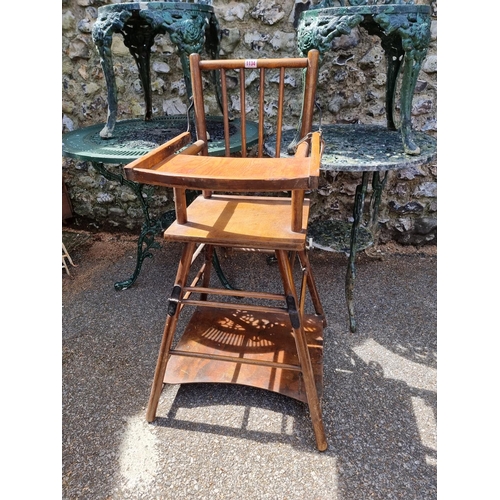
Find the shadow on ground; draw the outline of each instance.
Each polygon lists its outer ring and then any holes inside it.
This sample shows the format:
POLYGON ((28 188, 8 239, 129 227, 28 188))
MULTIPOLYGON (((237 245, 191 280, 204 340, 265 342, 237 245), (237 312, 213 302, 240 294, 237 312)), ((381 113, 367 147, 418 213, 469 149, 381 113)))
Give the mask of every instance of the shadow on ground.
MULTIPOLYGON (((345 256, 314 250, 310 255, 329 324, 325 331, 323 415, 330 447, 323 454, 317 451, 306 405, 280 395, 249 387, 199 384, 165 387, 154 424, 145 422, 145 411, 166 313, 166 301, 174 278, 181 247, 163 243, 145 263, 136 284, 126 291, 115 291, 113 283, 130 277, 135 267, 136 241, 132 235, 103 233, 72 235, 79 243, 68 248, 75 264, 69 276, 62 272, 63 326, 62 355, 63 440, 63 499, 175 498, 242 499, 429 499, 436 498, 436 257, 432 251, 392 251, 379 260, 361 254, 358 261, 355 294, 358 334, 349 334, 343 286, 347 262, 345 256)), ((237 286, 246 283, 257 288, 280 281, 272 279, 277 270, 258 254, 233 253, 220 257, 226 277, 237 286)))

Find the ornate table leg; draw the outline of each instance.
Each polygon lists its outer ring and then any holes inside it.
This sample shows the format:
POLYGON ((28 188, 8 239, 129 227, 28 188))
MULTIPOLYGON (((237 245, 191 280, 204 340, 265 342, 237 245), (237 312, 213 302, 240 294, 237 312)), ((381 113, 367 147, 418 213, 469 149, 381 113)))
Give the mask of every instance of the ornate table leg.
POLYGON ((341 1, 341 7, 332 7, 332 0, 324 0, 301 15, 297 31, 297 40, 299 52, 303 55, 312 48, 317 48, 322 56, 330 48, 333 38, 350 33, 353 28, 360 26, 364 28, 372 35, 378 36, 381 40, 388 61, 386 96, 387 126, 392 130, 396 129, 394 117, 394 101, 397 78, 403 63, 400 103, 401 127, 401 135, 405 153, 412 155, 419 155, 421 150, 415 141, 415 135, 411 127, 411 111, 412 101, 418 75, 429 45, 431 20, 429 6, 408 4, 388 0, 378 4, 364 0, 349 0, 348 5, 341 1))
POLYGON ((139 15, 138 11, 134 11, 132 16, 120 31, 123 36, 124 44, 129 50, 137 65, 145 99, 146 111, 144 119, 148 121, 152 119, 152 96, 150 66, 150 56, 155 37, 158 32, 154 27, 152 23, 146 23, 144 19, 139 15))
POLYGON ((160 247, 158 242, 154 241, 155 236, 159 234, 170 225, 175 218, 174 211, 167 212, 158 219, 151 219, 149 212, 149 207, 147 202, 143 196, 143 185, 127 180, 121 175, 111 172, 105 168, 103 163, 99 162, 92 162, 93 167, 104 177, 109 180, 117 181, 130 188, 137 197, 141 205, 144 217, 144 222, 137 246, 137 253, 136 266, 133 274, 129 279, 114 283, 115 290, 124 290, 132 286, 136 280, 140 272, 144 259, 152 256, 150 249, 160 247))
POLYGON ((125 11, 120 12, 112 12, 106 15, 97 19, 93 27, 92 36, 95 45, 99 53, 101 65, 104 73, 107 88, 108 110, 107 123, 100 133, 101 138, 107 138, 112 137, 116 122, 117 116, 117 89, 113 67, 111 48, 113 34, 121 29, 125 23, 131 16, 131 12, 125 11))
POLYGON ((345 290, 347 304, 349 317, 350 329, 352 333, 356 332, 356 321, 354 315, 354 300, 353 295, 355 275, 356 273, 355 264, 357 249, 357 241, 358 233, 362 220, 365 197, 368 184, 369 172, 363 172, 362 178, 362 182, 356 189, 354 211, 354 219, 351 230, 351 235, 350 248, 347 271, 346 275, 345 290))
POLYGON ((385 172, 384 177, 380 180, 380 172, 377 171, 373 173, 372 186, 373 191, 370 203, 370 214, 369 229, 373 237, 374 242, 378 242, 378 235, 379 231, 378 224, 378 217, 381 200, 382 193, 387 181, 388 173, 389 172, 385 172))
POLYGON ((413 155, 419 155, 421 151, 415 140, 411 124, 411 109, 414 92, 418 76, 429 45, 431 20, 429 15, 418 12, 385 12, 372 16, 374 20, 380 28, 378 35, 381 39, 383 48, 386 53, 388 66, 387 75, 386 100, 388 123, 389 128, 394 127, 394 97, 396 89, 396 82, 401 65, 403 63, 403 73, 401 86, 400 107, 402 140, 405 153, 413 155), (401 57, 404 53, 404 58, 401 64, 401 57))
POLYGON ((356 187, 355 201, 353 213, 354 218, 351 230, 351 236, 348 266, 346 276, 345 291, 349 317, 350 329, 352 333, 356 332, 356 323, 354 311, 354 284, 356 272, 355 268, 356 252, 357 254, 359 233, 363 220, 363 216, 365 200, 370 174, 372 174, 372 193, 370 201, 368 225, 368 229, 372 236, 373 242, 376 242, 378 238, 378 216, 382 193, 387 180, 388 172, 385 172, 383 179, 380 179, 380 172, 375 171, 373 172, 363 172, 362 183, 356 187))
POLYGON ((152 98, 150 64, 151 51, 156 35, 168 33, 172 41, 177 47, 181 60, 188 98, 192 95, 188 57, 190 53, 201 52, 204 46, 212 58, 218 57, 220 37, 219 26, 212 7, 205 3, 165 2, 128 2, 117 4, 111 4, 98 8, 99 15, 93 27, 92 37, 99 53, 108 91, 108 116, 106 125, 99 134, 103 138, 112 138, 117 118, 117 90, 113 68, 111 49, 112 37, 115 32, 123 36, 125 46, 128 48, 137 65, 144 93, 146 109, 145 120, 152 120, 152 98))
POLYGON ((405 53, 401 91, 400 106, 401 104, 401 126, 402 140, 405 152, 412 155, 419 155, 421 151, 420 147, 416 144, 411 124, 411 116, 412 100, 418 75, 423 60, 418 61, 410 57, 405 53))
POLYGON ((217 254, 214 249, 212 259, 212 263, 216 272, 218 278, 222 286, 227 289, 232 290, 237 290, 237 288, 233 287, 230 283, 225 276, 220 264, 217 254))
POLYGON ((387 128, 390 130, 398 130, 394 119, 395 115, 395 101, 397 78, 399 74, 402 62, 402 57, 404 53, 400 41, 392 37, 390 38, 382 37, 382 46, 385 52, 387 65, 386 80, 386 94, 385 98, 386 106, 386 110, 387 128))
POLYGON ((215 15, 209 14, 208 20, 204 15, 198 14, 172 24, 165 27, 169 34, 171 41, 176 45, 184 76, 188 98, 192 97, 192 88, 190 74, 189 55, 192 53, 201 53, 204 46, 210 57, 215 60, 218 56, 220 37, 219 25, 215 15))

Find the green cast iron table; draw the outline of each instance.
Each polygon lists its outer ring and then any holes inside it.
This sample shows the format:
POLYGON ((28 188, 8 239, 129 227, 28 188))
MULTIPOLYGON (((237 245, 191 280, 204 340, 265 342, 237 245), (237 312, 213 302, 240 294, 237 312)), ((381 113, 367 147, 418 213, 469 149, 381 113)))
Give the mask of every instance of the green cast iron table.
MULTIPOLYGON (((106 179, 116 181, 128 187, 136 196, 140 203, 144 218, 143 226, 138 241, 136 267, 131 278, 115 283, 115 290, 123 290, 133 285, 139 275, 144 258, 152 256, 150 249, 160 247, 154 238, 168 227, 175 218, 175 211, 171 210, 156 218, 150 216, 147 198, 143 194, 143 185, 126 179, 124 175, 112 172, 105 166, 110 164, 121 165, 129 163, 170 139, 185 131, 187 127, 186 116, 174 115, 175 116, 156 117, 148 121, 140 119, 125 120, 116 122, 113 137, 104 139, 100 134, 103 124, 98 124, 64 134, 62 138, 62 152, 63 156, 89 162, 106 179)), ((224 156, 225 150, 222 132, 223 128, 221 117, 209 117, 207 119, 207 128, 212 140, 209 145, 209 155, 224 156)), ((231 124, 230 136, 231 152, 241 151, 241 129, 239 120, 235 119, 231 124)), ((258 128, 256 122, 246 121, 247 147, 253 146, 258 140, 258 128)), ((214 265, 220 280, 226 288, 232 288, 225 278, 220 268, 217 258, 214 252, 214 265)))
MULTIPOLYGON (((382 192, 387 180, 387 175, 391 171, 423 165, 435 160, 437 156, 437 144, 434 138, 422 132, 413 132, 420 146, 420 151, 418 155, 406 153, 403 149, 399 132, 390 130, 383 126, 369 125, 326 125, 321 128, 325 146, 320 167, 322 171, 361 173, 361 181, 356 190, 352 224, 330 219, 323 221, 314 221, 310 223, 308 231, 309 247, 349 254, 345 285, 345 291, 351 332, 356 332, 356 323, 354 309, 354 290, 356 253, 371 246, 376 239, 378 231, 378 215, 382 192), (367 221, 363 220, 365 199, 371 177, 372 190, 367 221)), ((281 151, 287 151, 287 146, 295 140, 296 130, 290 130, 283 133, 281 151)), ((271 137, 266 143, 266 151, 273 156, 276 138, 271 137)))
POLYGON ((367 30, 369 34, 378 36, 385 52, 387 63, 386 98, 386 110, 387 126, 391 131, 399 128, 405 152, 412 155, 420 155, 420 146, 411 125, 411 106, 418 75, 427 52, 431 30, 431 5, 414 4, 414 0, 323 0, 317 5, 311 7, 301 14, 297 31, 297 42, 299 51, 304 54, 313 49, 318 49, 322 57, 331 48, 333 38, 350 33, 353 28, 360 26, 367 30), (400 110, 399 120, 396 114, 396 103, 398 74, 402 71, 402 75, 399 104, 400 110), (333 6, 335 2, 341 6, 333 6))
POLYGON ((196 3, 175 1, 159 2, 154 1, 117 3, 98 7, 98 17, 92 29, 92 37, 99 54, 107 86, 108 108, 108 119, 100 133, 103 138, 113 137, 117 117, 117 89, 114 73, 111 46, 114 33, 121 34, 125 44, 136 62, 145 97, 146 110, 145 121, 151 120, 153 115, 150 68, 150 56, 155 36, 168 33, 172 42, 176 45, 182 66, 188 97, 192 95, 189 66, 189 55, 194 52, 200 53, 204 48, 212 59, 218 58, 220 34, 218 22, 213 9, 207 0, 200 0, 196 3))

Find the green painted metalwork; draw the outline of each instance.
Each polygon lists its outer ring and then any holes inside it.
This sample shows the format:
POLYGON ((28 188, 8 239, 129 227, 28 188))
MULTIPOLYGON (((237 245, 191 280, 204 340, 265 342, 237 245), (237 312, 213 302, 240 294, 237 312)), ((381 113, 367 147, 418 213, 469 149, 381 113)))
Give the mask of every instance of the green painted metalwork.
MULTIPOLYGON (((435 138, 423 132, 415 131, 415 136, 421 147, 419 155, 411 155, 405 152, 398 132, 391 130, 379 125, 349 124, 331 124, 320 127, 325 144, 321 162, 321 171, 347 171, 351 172, 399 170, 403 168, 422 165, 428 163, 436 158, 437 152, 437 142, 435 138)), ((288 149, 287 145, 295 138, 295 130, 288 130, 283 133, 281 147, 282 157, 288 149)), ((276 136, 271 136, 265 143, 265 148, 269 155, 274 155, 276 136)))
MULTIPOLYGON (((121 120, 116 123, 113 138, 103 139, 98 132, 104 127, 102 123, 76 130, 63 135, 63 156, 89 161, 99 161, 104 163, 127 164, 158 146, 187 130, 187 117, 183 115, 155 116, 150 122, 139 119, 121 120)), ((209 145, 209 155, 214 156, 224 156, 225 148, 222 132, 223 128, 222 117, 214 116, 207 116, 207 128, 211 138, 209 145)), ((239 119, 234 119, 231 123, 230 152, 237 152, 241 150, 241 123, 239 119)), ((249 148, 258 142, 258 126, 256 122, 246 121, 247 145, 249 148)), ((194 131, 194 126, 189 129, 194 131)))
POLYGON ((400 96, 400 131, 405 153, 419 156, 420 148, 411 125, 411 106, 418 75, 427 52, 430 39, 431 13, 430 5, 415 5, 413 1, 395 0, 348 0, 342 1, 324 0, 317 5, 302 13, 299 22, 297 33, 297 42, 300 53, 305 54, 312 49, 319 49, 321 56, 330 49, 334 38, 351 32, 354 27, 360 26, 366 29, 368 33, 379 37, 387 60, 386 109, 387 127, 391 130, 397 130, 397 122, 395 100, 398 75, 402 72, 400 96))
POLYGON ((150 54, 156 35, 168 33, 172 42, 176 45, 182 66, 188 97, 192 95, 189 66, 189 54, 194 52, 201 53, 204 48, 211 58, 218 58, 220 35, 219 25, 212 6, 204 2, 195 3, 173 2, 151 2, 115 3, 98 8, 98 17, 93 27, 92 38, 98 50, 107 86, 108 108, 107 123, 99 134, 104 138, 113 137, 117 116, 117 90, 113 67, 111 48, 113 34, 118 33, 123 36, 124 42, 136 62, 145 97, 146 110, 145 121, 152 120, 152 100, 150 66, 150 54))
MULTIPOLYGON (((422 132, 414 132, 416 139, 420 145, 419 155, 405 153, 399 132, 375 125, 359 125, 337 124, 320 127, 325 144, 321 165, 321 171, 362 173, 362 177, 355 194, 352 223, 329 219, 311 221, 307 230, 311 248, 347 253, 348 259, 345 286, 345 292, 351 332, 355 332, 357 327, 354 310, 354 285, 356 273, 356 253, 372 246, 376 240, 379 230, 378 215, 383 191, 390 171, 423 165, 435 160, 437 156, 437 144, 436 139, 422 132), (365 201, 371 179, 371 191, 368 216, 364 218, 365 201)), ((282 136, 281 151, 288 151, 287 146, 295 139, 296 131, 288 130, 282 136)), ((274 155, 276 138, 274 135, 264 144, 268 155, 274 155)))
POLYGON ((132 276, 129 279, 114 283, 115 290, 124 290, 130 287, 134 284, 138 277, 144 260, 153 256, 149 250, 161 248, 159 244, 154 238, 168 227, 175 219, 175 211, 171 210, 161 215, 159 219, 150 218, 148 201, 143 192, 143 185, 127 180, 123 175, 114 173, 107 169, 102 162, 93 161, 92 165, 102 176, 109 180, 113 180, 127 186, 137 197, 141 205, 145 220, 137 244, 137 249, 136 266, 132 276))
MULTIPOLYGON (((106 168, 106 164, 127 164, 187 129, 186 116, 178 115, 174 116, 156 117, 149 121, 138 119, 118 121, 112 138, 104 139, 99 135, 103 124, 98 124, 64 134, 62 148, 63 156, 91 162, 94 168, 106 179, 116 181, 128 187, 136 196, 140 203, 144 219, 143 225, 137 244, 137 256, 135 269, 131 278, 114 283, 115 290, 123 290, 132 286, 138 278, 144 260, 152 256, 150 250, 159 248, 159 244, 155 241, 155 237, 163 232, 175 219, 175 213, 173 209, 155 218, 151 217, 147 198, 143 190, 143 185, 126 179, 124 175, 115 173, 106 168)), ((209 145, 209 154, 215 156, 224 156, 224 149, 222 117, 207 117, 207 128, 211 138, 209 145)), ((239 119, 235 119, 231 124, 231 151, 241 151, 241 128, 239 119)), ((247 147, 255 145, 258 140, 258 125, 254 122, 246 121, 247 147)), ((232 289, 221 269, 217 257, 214 251, 213 264, 221 283, 228 289, 232 289)))

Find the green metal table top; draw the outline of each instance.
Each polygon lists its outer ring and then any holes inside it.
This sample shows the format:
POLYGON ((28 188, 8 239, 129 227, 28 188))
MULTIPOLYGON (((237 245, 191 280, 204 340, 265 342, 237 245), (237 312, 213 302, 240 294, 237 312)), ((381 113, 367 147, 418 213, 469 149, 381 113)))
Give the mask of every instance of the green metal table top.
MULTIPOLYGON (((186 130, 187 126, 185 115, 172 115, 170 116, 158 117, 148 121, 141 119, 122 120, 117 122, 113 137, 105 139, 100 136, 103 124, 98 124, 80 129, 62 135, 62 155, 80 160, 112 164, 127 164, 186 130)), ((209 154, 215 156, 224 156, 224 142, 222 138, 222 118, 214 116, 207 119, 207 127, 212 140, 209 144, 209 154)), ((231 124, 232 129, 231 138, 231 152, 238 152, 241 148, 241 129, 239 120, 234 120, 231 124)), ((247 146, 250 147, 257 143, 258 137, 258 125, 254 122, 246 121, 247 135, 247 146)), ((190 130, 195 130, 193 125, 190 130)))
MULTIPOLYGON (((437 155, 437 143, 436 139, 422 132, 414 132, 421 149, 418 155, 405 154, 399 131, 389 130, 385 126, 354 124, 334 124, 322 126, 322 134, 325 141, 325 146, 321 163, 321 170, 330 171, 372 172, 394 170, 426 164, 436 159, 437 155)), ((283 133, 281 151, 286 152, 295 135, 296 130, 290 130, 283 133)), ((265 143, 266 152, 272 156, 275 149, 275 135, 265 143)))

